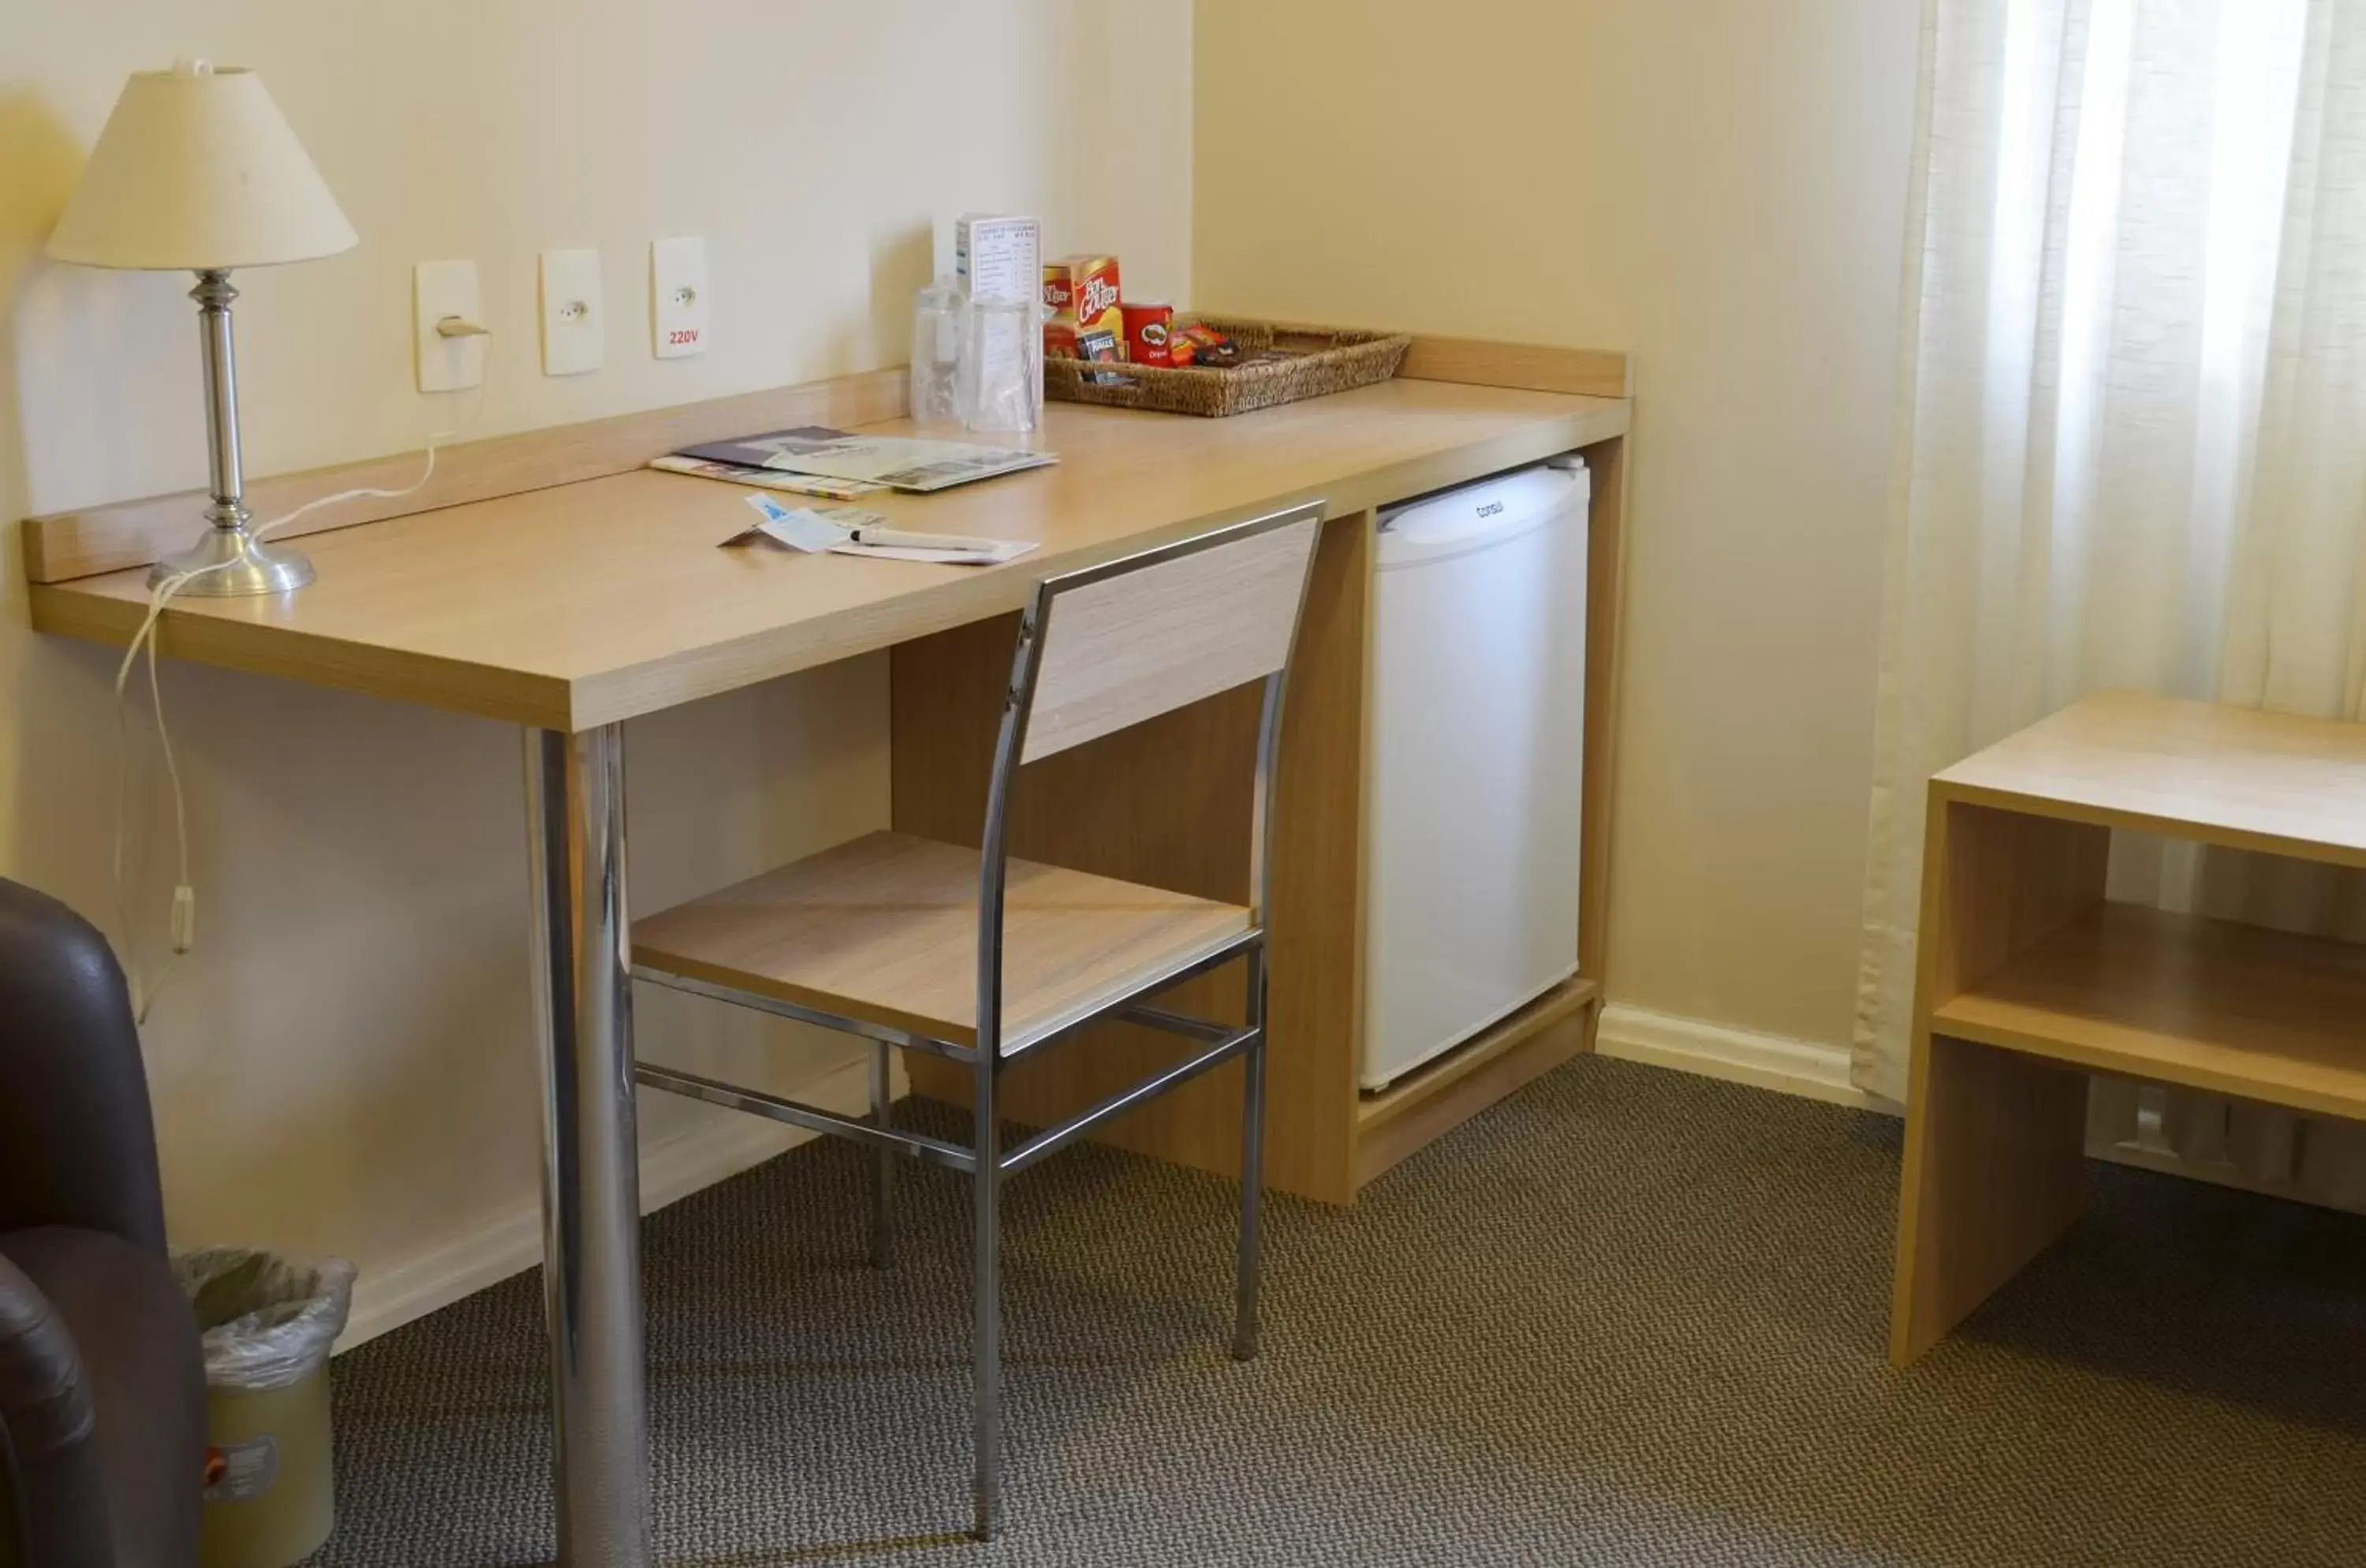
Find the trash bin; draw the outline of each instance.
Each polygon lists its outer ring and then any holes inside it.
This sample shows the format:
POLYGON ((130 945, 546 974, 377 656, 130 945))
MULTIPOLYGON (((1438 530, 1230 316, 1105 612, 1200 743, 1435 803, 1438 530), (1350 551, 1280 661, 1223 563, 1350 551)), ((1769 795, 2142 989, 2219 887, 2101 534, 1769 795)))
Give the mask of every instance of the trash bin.
POLYGON ((208 1452, 199 1554, 201 1568, 288 1568, 324 1543, 334 1522, 327 1360, 346 1321, 355 1269, 344 1259, 295 1260, 260 1250, 225 1247, 203 1250, 175 1258, 175 1268, 190 1300, 201 1332, 208 1385, 208 1452))

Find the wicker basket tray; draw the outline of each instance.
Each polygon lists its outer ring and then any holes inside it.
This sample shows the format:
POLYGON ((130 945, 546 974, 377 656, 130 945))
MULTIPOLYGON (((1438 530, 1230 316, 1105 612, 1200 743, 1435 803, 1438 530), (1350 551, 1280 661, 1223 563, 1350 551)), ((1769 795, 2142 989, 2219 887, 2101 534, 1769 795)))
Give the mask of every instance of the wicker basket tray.
POLYGON ((1412 340, 1407 335, 1201 316, 1177 320, 1198 320, 1232 338, 1244 350, 1244 363, 1231 367, 1176 367, 1054 358, 1044 361, 1045 395, 1048 399, 1107 406, 1221 417, 1340 391, 1392 378, 1412 340))

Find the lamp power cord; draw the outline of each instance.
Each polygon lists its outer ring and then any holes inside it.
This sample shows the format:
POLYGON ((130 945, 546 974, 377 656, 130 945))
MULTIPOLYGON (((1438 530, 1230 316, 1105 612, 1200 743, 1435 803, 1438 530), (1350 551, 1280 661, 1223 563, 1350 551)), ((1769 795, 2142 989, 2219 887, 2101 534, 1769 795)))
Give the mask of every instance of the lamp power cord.
MULTIPOLYGON (((128 645, 113 682, 118 740, 111 873, 122 960, 137 1022, 142 1023, 178 961, 196 945, 196 897, 191 868, 185 789, 166 723, 156 650, 160 620, 166 606, 189 582, 236 562, 234 558, 164 577, 153 586, 145 615, 128 645), (172 803, 176 851, 176 878, 171 902, 168 956, 152 979, 142 981, 138 962, 125 868, 130 770, 130 682, 144 651, 148 689, 172 803)), ((441 449, 473 428, 484 404, 480 393, 468 419, 457 428, 429 435, 419 479, 398 489, 358 487, 318 497, 248 531, 255 543, 326 507, 364 499, 398 500, 415 494, 433 480, 441 449)))

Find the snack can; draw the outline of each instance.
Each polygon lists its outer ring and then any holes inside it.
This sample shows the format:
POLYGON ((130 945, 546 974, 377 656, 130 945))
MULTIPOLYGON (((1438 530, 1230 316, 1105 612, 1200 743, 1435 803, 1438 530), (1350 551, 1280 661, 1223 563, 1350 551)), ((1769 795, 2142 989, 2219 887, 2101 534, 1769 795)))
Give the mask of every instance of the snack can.
POLYGON ((1171 367, 1170 335, 1173 314, 1173 305, 1164 302, 1140 303, 1128 301, 1121 304, 1126 356, 1132 363, 1160 367, 1171 367))

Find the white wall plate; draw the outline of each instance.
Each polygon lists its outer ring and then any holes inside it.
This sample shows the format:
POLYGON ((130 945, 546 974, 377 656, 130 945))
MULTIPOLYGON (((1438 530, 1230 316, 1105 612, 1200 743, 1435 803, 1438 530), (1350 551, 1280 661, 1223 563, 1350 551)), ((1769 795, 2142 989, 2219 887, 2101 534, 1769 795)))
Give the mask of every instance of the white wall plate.
POLYGON ((540 319, 544 373, 548 377, 579 374, 600 369, 604 360, 604 310, 600 257, 596 249, 545 251, 540 254, 540 319))
POLYGON ((446 337, 437 332, 437 323, 448 318, 482 322, 479 271, 473 259, 420 263, 414 270, 413 329, 417 388, 422 393, 445 392, 480 386, 485 377, 485 335, 446 337))
POLYGON ((653 240, 650 255, 652 354, 659 360, 703 354, 707 346, 710 330, 708 265, 703 237, 686 236, 653 240))

